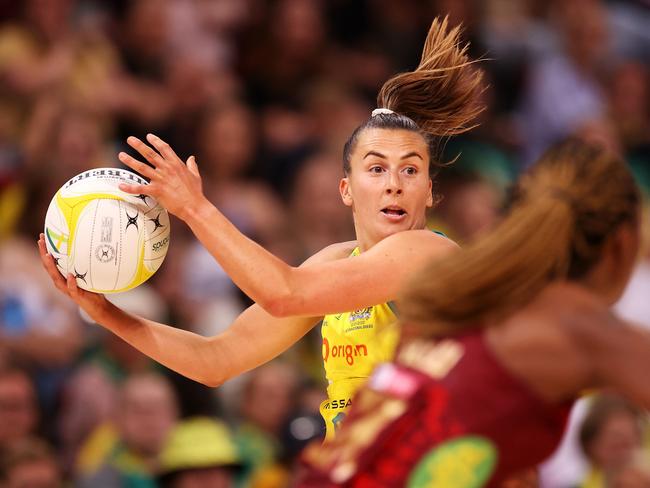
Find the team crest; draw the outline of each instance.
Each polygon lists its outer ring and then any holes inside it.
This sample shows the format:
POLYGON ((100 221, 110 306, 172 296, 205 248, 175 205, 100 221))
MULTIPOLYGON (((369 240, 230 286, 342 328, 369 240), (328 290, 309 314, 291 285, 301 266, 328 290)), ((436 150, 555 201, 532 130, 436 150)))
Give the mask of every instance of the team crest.
POLYGON ((366 308, 360 309, 355 311, 350 314, 350 322, 355 322, 363 320, 367 320, 371 318, 372 312, 372 307, 368 307, 366 308))

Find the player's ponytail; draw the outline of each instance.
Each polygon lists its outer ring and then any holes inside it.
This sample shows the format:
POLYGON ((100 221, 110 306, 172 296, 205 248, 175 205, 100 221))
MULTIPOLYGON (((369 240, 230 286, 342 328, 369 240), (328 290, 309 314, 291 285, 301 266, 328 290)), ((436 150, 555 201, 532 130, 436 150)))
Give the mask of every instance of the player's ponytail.
POLYGON ((635 182, 625 163, 598 149, 577 141, 568 141, 553 148, 521 179, 511 212, 493 232, 465 250, 431 263, 414 277, 401 298, 400 305, 405 320, 422 326, 424 332, 436 334, 453 332, 463 327, 480 326, 487 320, 504 316, 533 298, 546 285, 553 280, 582 278, 600 258, 606 238, 622 223, 635 221, 639 209, 640 197, 635 182))
POLYGON ((378 107, 385 108, 412 119, 420 129, 432 136, 443 137, 462 133, 474 127, 476 117, 483 109, 481 94, 483 90, 482 73, 467 55, 468 44, 461 45, 459 39, 461 26, 448 29, 448 20, 446 16, 442 21, 434 19, 425 42, 420 63, 415 71, 398 74, 384 83, 377 97, 378 107))
POLYGON ((442 138, 465 132, 476 125, 475 120, 477 116, 484 108, 481 95, 484 89, 482 81, 482 72, 467 55, 468 44, 460 45, 460 26, 448 30, 448 18, 441 20, 435 18, 427 36, 419 66, 414 71, 398 74, 384 83, 377 97, 378 108, 368 120, 356 129, 345 144, 343 158, 345 174, 350 172, 350 156, 356 144, 359 134, 367 128, 400 129, 418 132, 423 135, 429 145, 432 170, 440 166, 436 152, 442 138))

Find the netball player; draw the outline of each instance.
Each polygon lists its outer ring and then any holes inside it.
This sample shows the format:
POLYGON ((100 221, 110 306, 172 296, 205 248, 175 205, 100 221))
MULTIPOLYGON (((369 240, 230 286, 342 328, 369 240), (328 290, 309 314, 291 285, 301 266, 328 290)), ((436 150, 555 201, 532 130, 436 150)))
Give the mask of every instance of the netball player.
POLYGON ((127 142, 148 161, 148 165, 120 152, 120 161, 151 180, 149 185, 125 185, 121 188, 129 193, 149 195, 186 223, 235 283, 257 303, 244 311, 224 333, 214 337, 204 337, 125 313, 101 296, 78 289, 74 277, 62 278, 45 249, 42 236, 39 244, 43 262, 57 287, 84 309, 94 320, 167 367, 207 385, 215 385, 278 356, 322 320, 323 350, 329 398, 321 407, 330 438, 349 405, 352 394, 365 381, 376 363, 391 359, 397 339, 395 328, 396 317, 391 303, 405 279, 431 258, 444 256, 457 247, 449 239, 425 229, 425 211, 434 204, 431 176, 440 165, 434 152, 441 138, 467 130, 481 109, 481 74, 467 57, 466 48, 459 45, 459 28, 448 30, 446 20, 432 22, 418 69, 396 76, 385 83, 378 96, 379 110, 352 133, 343 150, 344 177, 339 184, 343 203, 352 208, 357 240, 334 244, 315 254, 299 267, 291 267, 242 234, 203 195, 198 167, 193 157, 185 165, 168 145, 152 134, 147 137, 150 146, 132 136, 127 142))

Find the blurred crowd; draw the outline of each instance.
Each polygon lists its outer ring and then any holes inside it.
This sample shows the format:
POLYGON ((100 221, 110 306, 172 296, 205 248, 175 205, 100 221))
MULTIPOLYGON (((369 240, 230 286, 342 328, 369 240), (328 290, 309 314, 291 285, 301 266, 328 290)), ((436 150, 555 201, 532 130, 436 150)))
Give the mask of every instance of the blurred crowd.
MULTIPOLYGON (((203 176, 205 193, 238 228, 289 263, 297 264, 324 246, 354 237, 351 215, 338 196, 342 146, 354 128, 371 115, 377 90, 394 73, 415 68, 432 17, 449 14, 451 24, 462 23, 472 56, 480 61, 489 85, 479 127, 444 143, 444 159, 455 162, 438 174, 434 187, 445 199, 431 212, 429 225, 465 245, 498 223, 511 181, 552 142, 571 135, 602 144, 628 161, 646 195, 650 194, 650 2, 642 0, 50 0, 0 1, 0 483, 11 488, 200 486, 287 487, 301 447, 324 433, 317 407, 326 394, 318 327, 278 360, 211 390, 156 365, 118 338, 89 323, 70 302, 56 291, 39 263, 36 242, 51 197, 66 180, 89 167, 118 166, 117 155, 129 135, 157 134, 170 143, 182 159, 195 155, 203 176)), ((564 447, 541 472, 540 485, 550 487, 649 486, 646 415, 616 395, 603 395, 582 401, 564 447)), ((224 330, 249 302, 182 223, 173 220, 171 247, 163 267, 147 284, 112 298, 129 311, 209 336, 224 330)), ((650 327, 650 249, 648 245, 617 312, 644 327, 650 327)))

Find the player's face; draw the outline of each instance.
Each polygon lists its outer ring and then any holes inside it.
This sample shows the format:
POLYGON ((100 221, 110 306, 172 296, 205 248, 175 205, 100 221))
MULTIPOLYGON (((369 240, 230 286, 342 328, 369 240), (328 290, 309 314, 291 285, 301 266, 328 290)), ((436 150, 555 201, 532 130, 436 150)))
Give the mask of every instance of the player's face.
POLYGON ((352 208, 358 241, 362 247, 370 247, 389 235, 406 230, 424 228, 426 223, 426 209, 433 204, 431 180, 429 176, 429 154, 427 144, 421 135, 416 132, 398 129, 373 129, 365 129, 360 135, 351 157, 349 175, 341 180, 340 189, 344 203, 352 208))

